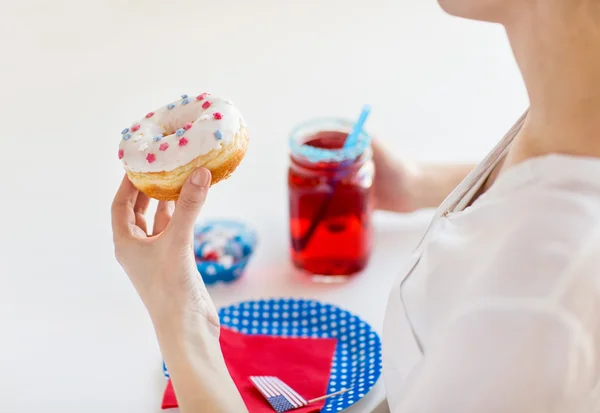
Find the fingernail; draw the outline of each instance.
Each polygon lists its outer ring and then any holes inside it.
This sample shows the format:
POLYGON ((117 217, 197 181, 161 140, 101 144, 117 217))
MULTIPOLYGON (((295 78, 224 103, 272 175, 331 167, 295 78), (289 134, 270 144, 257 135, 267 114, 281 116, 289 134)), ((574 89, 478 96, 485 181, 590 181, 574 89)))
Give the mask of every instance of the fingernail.
POLYGON ((210 175, 208 171, 203 168, 199 168, 192 172, 191 180, 192 184, 203 187, 208 185, 210 180, 210 175))

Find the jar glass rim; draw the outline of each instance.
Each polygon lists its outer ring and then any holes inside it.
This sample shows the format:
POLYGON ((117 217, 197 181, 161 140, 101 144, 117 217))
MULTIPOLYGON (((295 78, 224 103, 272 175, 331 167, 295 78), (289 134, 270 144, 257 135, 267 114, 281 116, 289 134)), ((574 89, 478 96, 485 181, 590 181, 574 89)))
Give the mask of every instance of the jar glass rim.
POLYGON ((362 155, 369 146, 370 142, 370 136, 363 128, 355 145, 346 148, 332 149, 319 148, 305 144, 307 138, 319 132, 328 131, 334 131, 350 133, 354 125, 352 121, 343 118, 331 117, 322 117, 313 119, 300 123, 291 131, 289 142, 291 152, 293 156, 299 156, 311 162, 317 163, 322 162, 341 162, 355 159, 362 155))

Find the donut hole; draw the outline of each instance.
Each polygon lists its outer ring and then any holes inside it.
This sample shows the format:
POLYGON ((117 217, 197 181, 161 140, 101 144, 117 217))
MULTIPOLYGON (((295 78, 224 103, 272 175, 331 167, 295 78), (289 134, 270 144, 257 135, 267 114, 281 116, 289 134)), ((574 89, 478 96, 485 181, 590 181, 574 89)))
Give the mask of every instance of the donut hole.
POLYGON ((180 105, 172 110, 166 112, 161 124, 164 136, 173 134, 178 130, 184 127, 188 123, 194 123, 202 114, 203 110, 202 106, 191 102, 186 105, 180 105))

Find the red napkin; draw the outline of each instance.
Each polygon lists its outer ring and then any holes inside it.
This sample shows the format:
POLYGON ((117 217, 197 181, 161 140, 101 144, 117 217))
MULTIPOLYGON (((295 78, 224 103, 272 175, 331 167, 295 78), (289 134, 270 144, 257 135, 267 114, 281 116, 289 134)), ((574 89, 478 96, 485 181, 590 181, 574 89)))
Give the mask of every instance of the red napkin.
MULTIPOLYGON (((220 342, 225 361, 230 374, 250 413, 273 413, 274 409, 251 383, 248 377, 265 375, 278 377, 296 391, 307 400, 325 395, 327 391, 332 361, 336 345, 337 339, 291 338, 285 338, 257 335, 249 335, 238 333, 226 328, 221 328, 220 342)), ((178 407, 177 401, 171 381, 169 379, 163 398, 162 409, 178 407)), ((300 413, 307 413, 318 412, 325 406, 326 401, 324 400, 294 411, 300 413)))

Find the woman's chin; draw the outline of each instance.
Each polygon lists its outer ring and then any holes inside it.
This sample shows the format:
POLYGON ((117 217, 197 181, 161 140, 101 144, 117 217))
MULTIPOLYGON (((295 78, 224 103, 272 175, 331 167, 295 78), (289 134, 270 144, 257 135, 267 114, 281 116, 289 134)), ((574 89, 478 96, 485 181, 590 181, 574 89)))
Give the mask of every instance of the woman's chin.
POLYGON ((499 22, 499 17, 496 12, 504 6, 502 5, 508 1, 506 0, 438 0, 440 7, 447 13, 453 16, 473 20, 492 22, 499 22))

